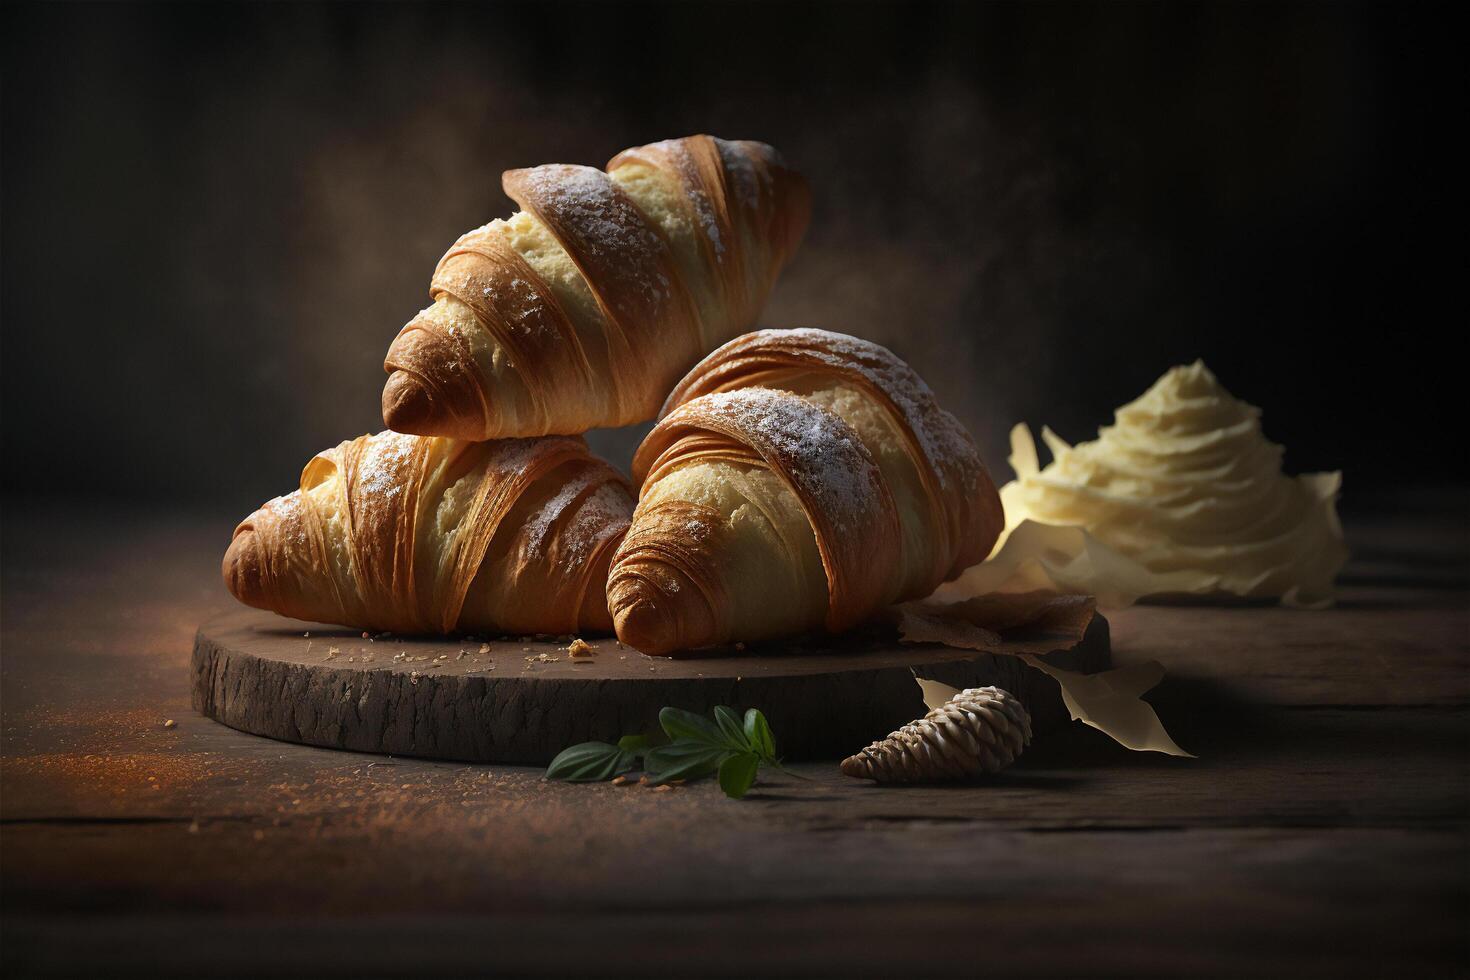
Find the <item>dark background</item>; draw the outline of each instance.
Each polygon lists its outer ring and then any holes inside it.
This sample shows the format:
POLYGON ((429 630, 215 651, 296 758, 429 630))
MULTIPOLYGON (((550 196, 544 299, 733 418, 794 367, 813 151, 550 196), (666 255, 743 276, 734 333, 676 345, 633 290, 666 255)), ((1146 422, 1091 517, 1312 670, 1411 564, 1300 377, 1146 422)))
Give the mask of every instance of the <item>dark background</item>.
MULTIPOLYGON (((1004 437, 1012 422, 1048 423, 1072 441, 1087 438, 1168 366, 1202 356, 1234 393, 1264 408, 1267 435, 1288 446, 1288 470, 1345 469, 1347 507, 1388 486, 1453 482, 1464 476, 1463 340, 1464 243, 1451 237, 1462 159, 1444 150, 1441 134, 1463 126, 1461 61, 1439 12, 1419 6, 1230 4, 980 6, 729 4, 663 6, 5 6, 3 14, 3 430, 6 492, 93 495, 246 510, 293 486, 312 452, 380 426, 381 359, 396 330, 424 303, 433 262, 459 233, 511 210, 497 179, 502 169, 548 162, 602 163, 624 146, 700 131, 771 142, 809 176, 816 197, 812 232, 767 307, 765 325, 819 325, 876 339, 905 356, 976 433, 998 478, 1008 478, 1004 437)), ((595 434, 593 444, 625 466, 632 434, 595 434)))

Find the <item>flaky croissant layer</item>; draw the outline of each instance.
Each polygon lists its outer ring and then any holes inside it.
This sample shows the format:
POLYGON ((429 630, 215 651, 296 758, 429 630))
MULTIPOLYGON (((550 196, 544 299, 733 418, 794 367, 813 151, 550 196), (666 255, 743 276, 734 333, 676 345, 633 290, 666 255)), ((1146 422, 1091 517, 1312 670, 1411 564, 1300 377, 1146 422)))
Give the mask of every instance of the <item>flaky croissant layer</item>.
POLYGON ((384 368, 391 374, 383 393, 384 422, 396 431, 479 440, 583 431, 651 419, 672 384, 704 353, 753 325, 777 276, 804 233, 810 208, 806 183, 766 144, 695 136, 629 149, 611 160, 606 171, 559 164, 505 172, 502 186, 522 210, 463 235, 440 261, 431 283, 432 304, 404 327, 389 349, 384 368))
POLYGON ((315 457, 303 471, 299 490, 267 502, 238 526, 221 568, 229 589, 243 603, 300 619, 397 632, 500 631, 518 633, 562 633, 611 629, 604 588, 610 557, 626 530, 634 502, 630 486, 611 466, 589 454, 582 438, 563 437, 471 443, 386 432, 346 442, 315 457))
POLYGON ((985 557, 1004 523, 999 498, 969 435, 906 364, 878 345, 823 330, 755 331, 722 347, 696 366, 668 397, 661 421, 637 451, 633 476, 641 484, 639 505, 609 574, 608 598, 619 638, 645 652, 654 653, 855 625, 888 603, 923 595, 985 557))

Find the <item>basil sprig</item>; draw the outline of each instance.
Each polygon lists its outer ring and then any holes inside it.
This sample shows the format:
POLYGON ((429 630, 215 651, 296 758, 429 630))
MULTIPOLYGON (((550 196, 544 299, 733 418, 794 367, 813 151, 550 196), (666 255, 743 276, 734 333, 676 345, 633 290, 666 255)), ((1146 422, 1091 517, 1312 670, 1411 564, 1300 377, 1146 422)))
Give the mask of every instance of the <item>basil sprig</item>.
POLYGON ((717 773, 721 789, 731 798, 742 798, 754 783, 761 765, 781 769, 773 734, 763 714, 752 707, 742 717, 726 706, 717 706, 711 718, 674 707, 663 707, 658 720, 669 742, 654 747, 645 735, 624 736, 616 745, 603 742, 584 742, 558 753, 546 771, 547 779, 573 781, 603 781, 641 768, 655 784, 696 779, 717 773))

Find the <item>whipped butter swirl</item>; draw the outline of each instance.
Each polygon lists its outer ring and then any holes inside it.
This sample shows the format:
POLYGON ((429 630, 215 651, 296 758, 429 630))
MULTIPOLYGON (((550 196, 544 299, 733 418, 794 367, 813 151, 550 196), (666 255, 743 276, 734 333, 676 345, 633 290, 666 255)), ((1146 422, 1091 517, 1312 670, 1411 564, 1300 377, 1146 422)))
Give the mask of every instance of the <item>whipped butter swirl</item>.
POLYGON ((1335 508, 1342 475, 1335 472, 1288 477, 1281 471, 1283 448, 1266 440, 1260 428, 1260 410, 1231 396, 1200 360, 1191 365, 1172 368, 1138 399, 1117 410, 1114 425, 1102 427, 1096 440, 1070 446, 1045 427, 1041 435, 1055 458, 1042 469, 1030 432, 1023 423, 1012 429, 1010 462, 1017 478, 1000 490, 1008 525, 993 557, 945 589, 952 594, 1044 586, 1095 593, 1104 605, 1125 605, 1145 595, 1189 593, 1281 598, 1287 604, 1315 606, 1331 602, 1333 581, 1348 556, 1335 508))

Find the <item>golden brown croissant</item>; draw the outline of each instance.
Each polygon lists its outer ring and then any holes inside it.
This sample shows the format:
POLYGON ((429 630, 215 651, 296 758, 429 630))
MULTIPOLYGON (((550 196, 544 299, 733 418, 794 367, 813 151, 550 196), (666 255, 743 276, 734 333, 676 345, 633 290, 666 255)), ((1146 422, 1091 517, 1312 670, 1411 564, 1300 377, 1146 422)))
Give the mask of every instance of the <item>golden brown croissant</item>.
POLYGON ((824 330, 759 331, 736 339, 702 360, 671 393, 659 423, 640 446, 633 465, 641 496, 629 532, 614 557, 608 585, 609 604, 620 640, 650 654, 797 633, 820 627, 836 632, 860 622, 888 603, 923 595, 987 556, 1004 523, 999 497, 969 435, 909 367, 884 347, 824 330))
POLYGON ((564 633, 612 628, 604 597, 608 562, 627 526, 634 502, 630 485, 610 465, 592 456, 579 436, 474 443, 385 432, 348 441, 315 456, 303 471, 299 489, 267 503, 239 524, 223 563, 224 580, 239 601, 295 618, 397 632, 499 631, 517 633, 564 633))
POLYGON ((476 439, 575 433, 650 419, 677 378, 705 353, 753 325, 783 264, 794 251, 806 228, 810 207, 806 183, 766 144, 700 135, 624 150, 602 171, 586 166, 550 165, 504 173, 503 188, 523 210, 463 235, 439 262, 430 285, 432 304, 403 328, 387 353, 383 411, 387 427, 402 432, 476 439))

